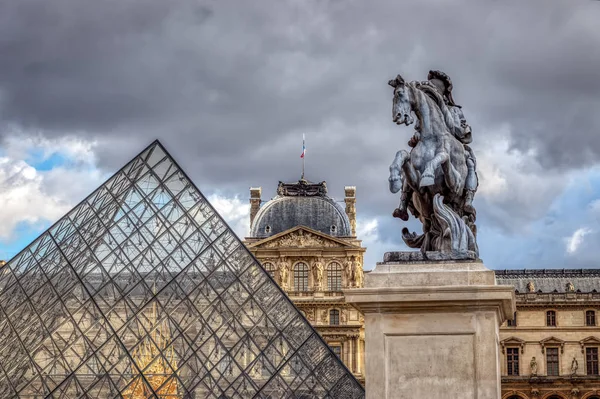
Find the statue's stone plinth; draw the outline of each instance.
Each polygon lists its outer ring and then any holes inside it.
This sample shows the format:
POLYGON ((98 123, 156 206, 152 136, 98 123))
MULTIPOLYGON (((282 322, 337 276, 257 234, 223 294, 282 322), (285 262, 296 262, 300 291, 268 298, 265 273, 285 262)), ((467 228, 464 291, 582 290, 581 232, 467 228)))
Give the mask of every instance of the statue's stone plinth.
POLYGON ((344 290, 347 301, 359 307, 365 313, 366 398, 424 398, 428 397, 472 399, 500 399, 500 367, 498 351, 498 326, 515 312, 514 287, 496 285, 494 272, 486 268, 480 260, 446 260, 434 261, 417 259, 398 262, 380 262, 373 271, 365 273, 364 288, 344 290))

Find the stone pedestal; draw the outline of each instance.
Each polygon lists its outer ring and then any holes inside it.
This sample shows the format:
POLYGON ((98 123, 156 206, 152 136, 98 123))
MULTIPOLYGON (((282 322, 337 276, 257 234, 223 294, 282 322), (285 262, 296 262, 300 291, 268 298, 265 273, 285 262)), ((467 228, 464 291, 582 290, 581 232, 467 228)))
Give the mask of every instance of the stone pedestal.
MULTIPOLYGON (((379 262, 375 269, 365 274, 364 288, 344 291, 347 302, 356 304, 365 314, 366 398, 397 398, 500 399, 499 325, 507 318, 512 318, 515 311, 514 287, 496 285, 494 272, 486 268, 481 261, 414 260, 379 262)), ((396 258, 386 254, 385 259, 396 258)))

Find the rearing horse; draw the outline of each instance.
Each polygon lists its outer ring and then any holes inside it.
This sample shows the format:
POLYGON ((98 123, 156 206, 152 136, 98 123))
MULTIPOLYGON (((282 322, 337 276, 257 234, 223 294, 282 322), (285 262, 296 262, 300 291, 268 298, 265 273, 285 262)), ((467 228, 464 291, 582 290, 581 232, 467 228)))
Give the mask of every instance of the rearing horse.
MULTIPOLYGON (((412 191, 412 200, 423 222, 431 218, 433 197, 437 194, 444 196, 444 203, 451 204, 458 201, 463 191, 468 170, 465 158, 465 148, 450 132, 449 128, 452 124, 449 120, 452 116, 439 93, 434 90, 423 91, 419 82, 406 83, 400 75, 388 83, 394 88, 392 116, 395 123, 409 125, 414 122, 411 112, 417 117, 416 129, 419 140, 409 154, 403 150, 399 151, 390 169, 390 191, 399 192, 403 177, 405 185, 403 192, 412 191), (401 177, 399 171, 403 172, 401 177)), ((403 209, 399 210, 406 214, 406 202, 403 209)), ((408 215, 401 214, 401 218, 406 220, 408 215)))

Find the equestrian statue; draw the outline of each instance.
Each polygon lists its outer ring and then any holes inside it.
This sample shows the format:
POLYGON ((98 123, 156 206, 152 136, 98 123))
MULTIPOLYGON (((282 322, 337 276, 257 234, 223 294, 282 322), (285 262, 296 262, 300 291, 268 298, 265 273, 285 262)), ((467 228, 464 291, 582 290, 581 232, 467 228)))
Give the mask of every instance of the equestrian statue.
POLYGON ((392 193, 401 192, 400 203, 392 215, 407 222, 410 213, 423 224, 423 234, 411 232, 405 227, 402 231, 402 237, 407 246, 420 249, 423 253, 438 252, 448 259, 475 259, 479 256, 476 241, 476 212, 472 203, 478 184, 476 169, 476 158, 468 144, 472 141, 471 127, 467 124, 461 107, 455 103, 452 94, 452 82, 448 75, 440 71, 429 71, 428 80, 407 82, 399 75, 387 83, 394 88, 393 96, 392 119, 398 125, 415 125, 415 131, 408 143, 410 151, 398 150, 390 167, 389 188, 392 193))

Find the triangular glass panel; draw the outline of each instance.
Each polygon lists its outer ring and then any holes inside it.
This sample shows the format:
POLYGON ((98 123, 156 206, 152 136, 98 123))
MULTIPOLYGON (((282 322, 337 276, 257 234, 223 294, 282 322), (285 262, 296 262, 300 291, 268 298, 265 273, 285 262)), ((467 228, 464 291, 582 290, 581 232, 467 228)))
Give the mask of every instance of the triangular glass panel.
POLYGON ((31 398, 153 398, 157 399, 196 398, 270 398, 293 397, 363 398, 364 389, 264 270, 159 142, 155 141, 38 238, 0 269, 0 397, 31 398))

